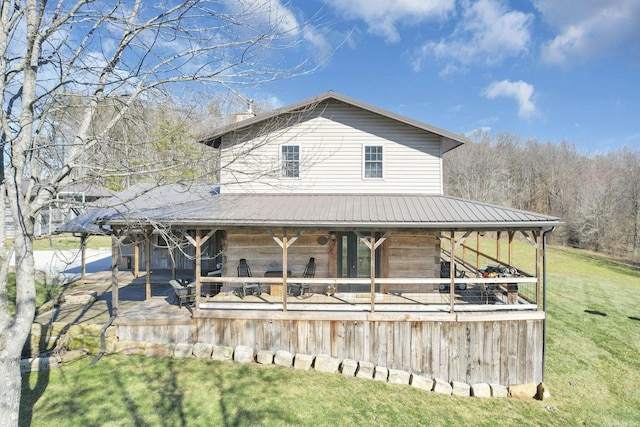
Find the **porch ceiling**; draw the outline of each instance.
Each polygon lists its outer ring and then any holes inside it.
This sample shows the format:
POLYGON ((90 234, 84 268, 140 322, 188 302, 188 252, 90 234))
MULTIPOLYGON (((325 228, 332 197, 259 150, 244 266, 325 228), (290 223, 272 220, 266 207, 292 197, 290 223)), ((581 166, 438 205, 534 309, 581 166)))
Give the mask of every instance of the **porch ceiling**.
POLYGON ((223 194, 212 194, 206 197, 168 204, 162 207, 152 206, 134 211, 114 213, 98 219, 98 223, 116 226, 139 226, 150 223, 176 227, 214 227, 227 228, 236 227, 330 229, 391 229, 480 230, 535 229, 560 225, 559 218, 479 202, 438 195, 348 194, 245 194, 241 195, 223 194))

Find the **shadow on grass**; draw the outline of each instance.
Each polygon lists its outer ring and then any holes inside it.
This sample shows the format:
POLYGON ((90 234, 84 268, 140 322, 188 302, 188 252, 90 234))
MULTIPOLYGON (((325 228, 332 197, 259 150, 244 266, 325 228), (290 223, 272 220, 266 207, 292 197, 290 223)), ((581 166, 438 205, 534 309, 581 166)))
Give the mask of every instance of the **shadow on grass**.
POLYGON ((631 316, 627 317, 631 320, 638 321, 640 321, 640 318, 631 316))
POLYGON ((607 315, 606 313, 594 310, 585 309, 584 312, 588 314, 596 315, 606 317, 607 315))

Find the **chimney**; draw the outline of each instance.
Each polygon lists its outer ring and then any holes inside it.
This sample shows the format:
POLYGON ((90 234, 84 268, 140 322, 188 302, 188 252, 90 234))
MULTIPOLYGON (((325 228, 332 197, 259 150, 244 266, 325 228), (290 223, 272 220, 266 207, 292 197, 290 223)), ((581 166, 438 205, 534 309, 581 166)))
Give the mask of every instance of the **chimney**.
POLYGON ((244 113, 239 113, 235 115, 235 121, 238 122, 254 117, 256 115, 253 111, 253 99, 248 99, 247 102, 247 111, 244 113))

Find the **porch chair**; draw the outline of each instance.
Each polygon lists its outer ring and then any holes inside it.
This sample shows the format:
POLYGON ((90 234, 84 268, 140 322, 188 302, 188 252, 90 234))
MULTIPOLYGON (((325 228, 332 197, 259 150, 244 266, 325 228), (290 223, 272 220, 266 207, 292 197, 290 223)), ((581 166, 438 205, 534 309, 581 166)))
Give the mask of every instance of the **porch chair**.
MULTIPOLYGON (((292 284, 288 286, 288 291, 290 295, 302 297, 307 297, 312 295, 311 289, 311 285, 307 283, 302 283, 300 284, 292 284)), ((302 278, 313 278, 315 275, 316 266, 315 263, 315 258, 311 257, 308 262, 303 273, 302 278)))
MULTIPOLYGON (((235 293, 243 299, 247 294, 252 294, 257 296, 261 295, 261 289, 259 283, 242 283, 232 291, 235 293)), ((250 268, 245 259, 240 259, 237 269, 238 273, 238 277, 252 277, 250 268)))
POLYGON ((183 304, 192 304, 195 300, 196 294, 195 287, 191 286, 184 286, 176 280, 170 280, 169 283, 172 287, 175 293, 175 298, 177 301, 179 307, 182 307, 183 304))
MULTIPOLYGON (((440 278, 450 278, 450 261, 442 261, 440 265, 440 278)), ((467 273, 463 270, 458 270, 456 265, 455 272, 455 278, 465 278, 467 273)), ((438 289, 442 292, 449 292, 450 285, 446 284, 440 284, 438 289)), ((455 289, 458 290, 466 290, 467 286, 466 284, 456 284, 455 289)))

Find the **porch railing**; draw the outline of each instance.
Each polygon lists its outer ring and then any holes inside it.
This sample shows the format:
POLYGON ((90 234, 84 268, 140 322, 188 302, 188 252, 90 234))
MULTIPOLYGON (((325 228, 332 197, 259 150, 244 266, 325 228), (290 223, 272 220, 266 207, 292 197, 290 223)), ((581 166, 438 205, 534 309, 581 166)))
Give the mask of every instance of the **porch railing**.
POLYGON ((224 307, 232 307, 236 304, 268 304, 270 308, 286 310, 300 306, 336 304, 341 303, 372 311, 393 309, 458 311, 517 310, 531 310, 537 307, 536 294, 537 279, 533 277, 495 277, 487 278, 473 277, 457 278, 453 281, 449 278, 375 278, 375 282, 368 278, 324 278, 278 277, 201 277, 201 295, 206 295, 205 289, 216 288, 209 295, 198 298, 198 304, 207 303, 201 308, 224 307), (245 295, 241 295, 238 291, 243 283, 260 284, 261 293, 259 297, 253 289, 245 295), (300 296, 300 287, 305 284, 305 292, 300 296), (454 290, 450 289, 453 282, 454 290))

